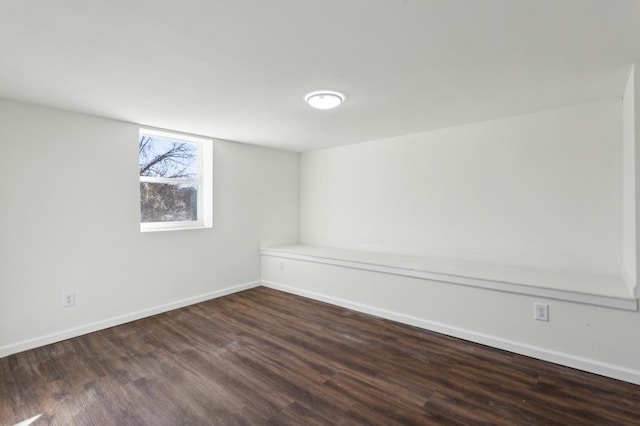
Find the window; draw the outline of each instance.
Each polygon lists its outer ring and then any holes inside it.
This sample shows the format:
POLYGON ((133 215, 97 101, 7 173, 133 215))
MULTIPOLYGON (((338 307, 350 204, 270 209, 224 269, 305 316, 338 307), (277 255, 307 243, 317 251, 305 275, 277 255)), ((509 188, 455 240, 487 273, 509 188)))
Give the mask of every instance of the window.
POLYGON ((212 212, 211 169, 212 169, 211 140, 197 138, 140 128, 138 146, 139 158, 141 231, 173 230, 212 227, 212 212))

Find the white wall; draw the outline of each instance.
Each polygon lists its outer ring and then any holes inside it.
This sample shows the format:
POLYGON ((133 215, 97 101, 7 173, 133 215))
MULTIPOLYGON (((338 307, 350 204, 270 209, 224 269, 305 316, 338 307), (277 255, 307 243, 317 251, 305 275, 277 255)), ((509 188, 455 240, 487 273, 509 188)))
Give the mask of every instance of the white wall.
MULTIPOLYGON (((623 101, 614 99, 472 125, 306 153, 301 155, 301 240, 303 244, 472 260, 494 263, 623 276, 623 263, 631 275, 636 265, 635 236, 626 234, 637 225, 635 173, 638 165, 630 132, 639 132, 628 124, 637 121, 637 114, 629 111, 631 94, 623 101)), ((522 294, 518 294, 291 259, 263 256, 263 281, 266 285, 440 332, 640 384, 640 340, 636 338, 640 323, 640 313, 522 294), (536 301, 550 304, 550 322, 534 321, 533 306, 536 301)))
POLYGON ((260 277, 259 245, 298 241, 298 154, 223 141, 214 141, 213 179, 214 223, 213 229, 143 233, 139 229, 139 215, 137 149, 138 125, 4 101, 0 101, 0 201, 0 356, 37 345, 222 293, 237 286, 256 284, 260 277), (62 308, 62 293, 69 290, 76 291, 76 307, 62 308))
POLYGON ((636 172, 636 130, 635 119, 636 115, 635 76, 636 70, 633 66, 625 90, 623 100, 623 219, 623 274, 631 284, 637 283, 637 275, 636 258, 637 254, 636 241, 636 172))
POLYGON ((381 251, 427 256, 446 257, 505 264, 620 275, 622 258, 622 101, 616 99, 448 129, 306 153, 301 155, 301 243, 312 245, 381 251))

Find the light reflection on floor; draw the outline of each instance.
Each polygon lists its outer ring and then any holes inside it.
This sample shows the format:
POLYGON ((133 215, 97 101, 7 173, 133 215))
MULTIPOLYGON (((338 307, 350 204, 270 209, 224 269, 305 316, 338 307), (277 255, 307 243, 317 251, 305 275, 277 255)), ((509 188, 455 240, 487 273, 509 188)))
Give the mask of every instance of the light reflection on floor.
POLYGON ((41 414, 39 414, 31 418, 25 420, 21 422, 14 425, 15 426, 27 426, 31 424, 35 421, 40 417, 43 415, 41 414))

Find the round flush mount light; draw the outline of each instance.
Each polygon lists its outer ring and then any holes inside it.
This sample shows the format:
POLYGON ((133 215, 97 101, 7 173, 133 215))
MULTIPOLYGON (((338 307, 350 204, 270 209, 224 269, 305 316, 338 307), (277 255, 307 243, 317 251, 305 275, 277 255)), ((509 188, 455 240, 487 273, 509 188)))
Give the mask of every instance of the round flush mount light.
POLYGON ((341 93, 335 91, 323 90, 312 92, 306 95, 304 99, 310 106, 317 109, 326 110, 334 108, 342 104, 346 97, 341 93))

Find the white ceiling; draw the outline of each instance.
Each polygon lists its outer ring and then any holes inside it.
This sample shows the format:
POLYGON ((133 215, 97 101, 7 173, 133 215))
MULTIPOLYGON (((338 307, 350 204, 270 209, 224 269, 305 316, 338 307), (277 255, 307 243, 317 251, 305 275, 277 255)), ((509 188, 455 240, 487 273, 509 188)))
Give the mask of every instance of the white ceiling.
POLYGON ((305 151, 492 119, 622 95, 631 64, 640 60, 640 0, 63 0, 1 0, 0 5, 0 97, 24 101, 180 131, 279 148, 305 151), (348 101, 336 110, 318 112, 302 102, 306 92, 329 88, 345 93, 348 101))

